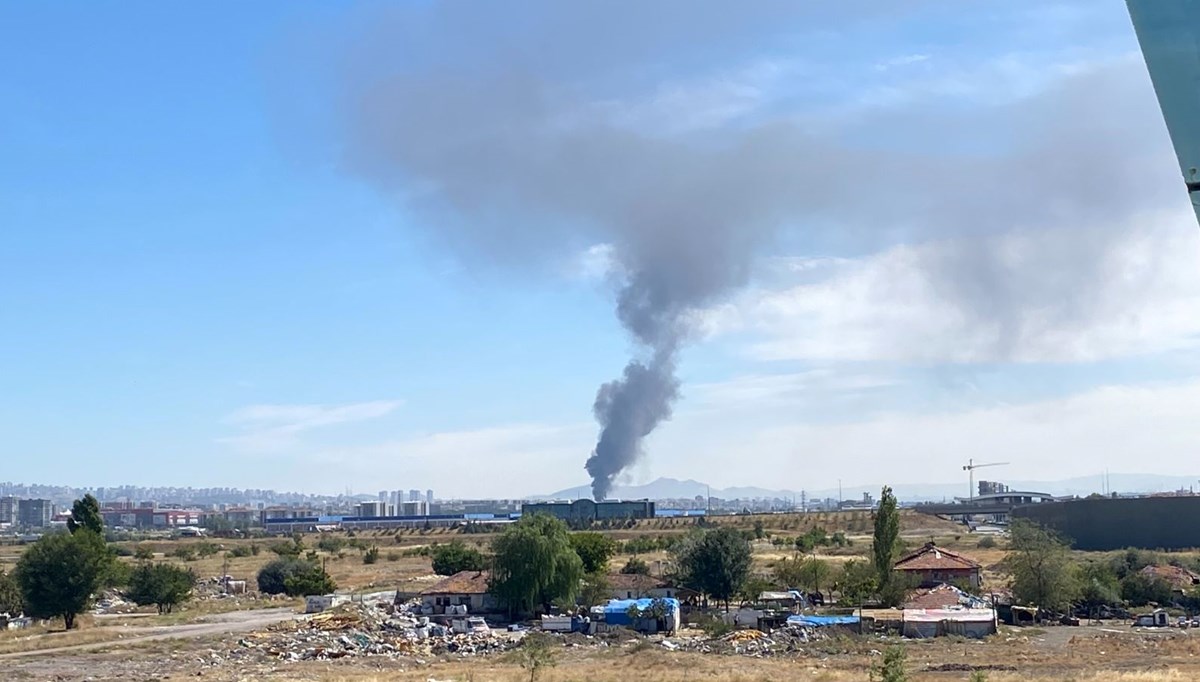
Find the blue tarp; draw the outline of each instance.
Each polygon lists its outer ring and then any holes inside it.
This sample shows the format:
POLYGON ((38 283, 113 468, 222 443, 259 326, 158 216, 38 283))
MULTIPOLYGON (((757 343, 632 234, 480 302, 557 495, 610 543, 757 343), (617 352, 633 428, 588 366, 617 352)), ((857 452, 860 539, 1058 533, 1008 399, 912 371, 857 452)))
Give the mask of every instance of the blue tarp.
POLYGON ((666 598, 659 600, 647 598, 639 599, 611 600, 604 607, 604 617, 607 624, 628 625, 632 623, 628 613, 631 607, 635 606, 642 611, 651 608, 655 601, 660 601, 664 603, 667 613, 671 614, 679 608, 679 600, 672 598, 666 598))
POLYGON ((858 616, 828 616, 806 615, 792 615, 787 620, 787 624, 811 627, 823 627, 839 625, 851 625, 858 624, 860 620, 858 616))

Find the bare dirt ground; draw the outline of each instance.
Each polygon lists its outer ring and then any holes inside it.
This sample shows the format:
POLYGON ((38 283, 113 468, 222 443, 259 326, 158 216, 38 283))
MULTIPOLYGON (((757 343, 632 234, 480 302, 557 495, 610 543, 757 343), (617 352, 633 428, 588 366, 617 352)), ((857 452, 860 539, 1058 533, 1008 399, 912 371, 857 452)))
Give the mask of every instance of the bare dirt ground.
MULTIPOLYGON (((126 646, 167 639, 186 639, 224 635, 261 629, 275 623, 298 618, 296 610, 287 608, 238 611, 204 617, 196 622, 176 625, 138 626, 123 625, 112 628, 112 640, 53 646, 54 639, 69 639, 74 632, 56 632, 37 636, 39 646, 35 649, 0 654, 0 661, 33 656, 57 655, 110 648, 116 645, 126 646)), ((13 642, 21 643, 17 637, 13 642)))
MULTIPOLYGON (((809 643, 794 652, 768 657, 666 650, 657 639, 642 639, 605 646, 571 636, 557 652, 558 665, 539 678, 548 682, 572 680, 620 681, 635 678, 649 682, 695 680, 718 682, 799 679, 832 682, 865 681, 887 647, 903 644, 912 680, 966 680, 973 671, 982 671, 990 682, 1193 680, 1200 679, 1200 631, 1141 631, 1115 624, 1103 626, 1030 628, 1003 628, 1000 634, 983 641, 948 638, 908 642, 895 637, 847 636, 809 643)), ((6 680, 55 681, 178 680, 201 678, 221 682, 267 679, 342 682, 412 680, 516 682, 530 677, 505 654, 466 656, 447 654, 425 660, 409 656, 350 656, 336 660, 291 662, 239 657, 241 634, 292 614, 252 612, 216 617, 214 622, 173 626, 169 632, 142 632, 120 641, 57 649, 0 658, 0 678, 6 680)))

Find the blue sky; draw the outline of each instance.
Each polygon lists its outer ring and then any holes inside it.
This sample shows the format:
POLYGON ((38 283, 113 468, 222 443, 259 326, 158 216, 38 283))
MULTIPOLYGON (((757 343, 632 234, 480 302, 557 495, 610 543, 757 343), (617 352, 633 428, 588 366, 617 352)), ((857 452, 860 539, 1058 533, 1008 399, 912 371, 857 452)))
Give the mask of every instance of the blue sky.
POLYGON ((602 224, 620 195, 601 172, 559 174, 545 194, 492 168, 500 145, 512 130, 618 131, 648 168, 672 168, 655 150, 710 160, 763 131, 793 130, 810 156, 773 164, 825 189, 807 203, 777 200, 770 234, 755 243, 747 278, 691 310, 692 340, 681 356, 682 398, 624 480, 638 483, 660 475, 731 485, 824 488, 839 480, 957 482, 959 459, 1006 459, 1010 478, 1057 478, 1105 470, 1187 474, 1192 463, 1191 408, 1200 396, 1194 352, 1200 327, 1200 242, 1122 2, 851 2, 843 9, 768 2, 736 14, 724 3, 619 4, 520 2, 485 9, 464 3, 352 4, 287 3, 93 6, 16 2, 0 7, 0 58, 8 65, 0 90, 0 479, 98 485, 126 482, 286 488, 325 492, 431 487, 447 495, 518 495, 579 485, 597 431, 590 412, 597 385, 614 377, 636 349, 613 315, 613 291, 621 276, 623 228, 602 224))

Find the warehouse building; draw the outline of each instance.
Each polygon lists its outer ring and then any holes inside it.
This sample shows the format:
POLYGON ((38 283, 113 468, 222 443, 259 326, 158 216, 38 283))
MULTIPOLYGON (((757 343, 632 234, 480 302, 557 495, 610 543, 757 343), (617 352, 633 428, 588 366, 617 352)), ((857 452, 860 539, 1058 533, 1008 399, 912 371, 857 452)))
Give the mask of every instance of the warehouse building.
POLYGON ((582 522, 587 523, 610 519, 646 519, 655 517, 655 502, 647 500, 625 501, 606 501, 598 502, 588 499, 582 499, 569 502, 551 502, 525 503, 522 508, 522 515, 545 514, 569 522, 582 522))

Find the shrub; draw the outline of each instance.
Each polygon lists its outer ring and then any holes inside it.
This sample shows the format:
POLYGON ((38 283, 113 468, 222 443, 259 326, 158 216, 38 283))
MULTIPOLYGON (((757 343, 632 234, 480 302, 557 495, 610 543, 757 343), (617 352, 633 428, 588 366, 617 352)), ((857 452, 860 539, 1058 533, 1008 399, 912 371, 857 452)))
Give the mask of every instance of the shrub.
POLYGON ((332 536, 324 536, 317 543, 317 549, 331 554, 335 554, 342 550, 346 543, 344 539, 332 536))
POLYGON ((362 559, 363 563, 369 565, 374 564, 378 561, 380 553, 378 547, 370 547, 364 554, 362 559))
POLYGON ((202 542, 196 544, 195 547, 196 551, 200 557, 207 557, 216 554, 219 550, 218 546, 210 542, 202 542))
POLYGON ((988 549, 995 548, 997 545, 995 538, 991 536, 983 536, 978 542, 978 547, 982 549, 988 549))
POLYGON ((240 545, 234 547, 227 552, 227 556, 234 558, 239 558, 251 556, 252 552, 252 548, 244 545, 240 545))
POLYGON ((196 552, 194 548, 190 546, 181 546, 172 551, 170 555, 185 561, 190 562, 196 560, 196 552))
POLYGON ((906 669, 906 650, 901 646, 891 646, 884 654, 883 660, 880 666, 872 668, 870 679, 882 682, 908 682, 909 678, 906 669))
POLYGON ((188 599, 196 580, 196 575, 192 570, 165 563, 153 565, 147 562, 139 565, 132 571, 126 596, 140 606, 155 604, 160 614, 171 612, 175 606, 188 599))
POLYGON ((283 594, 287 592, 286 583, 287 577, 308 569, 310 563, 295 557, 284 557, 267 563, 257 574, 257 582, 259 591, 268 594, 283 594))
POLYGON ((479 550, 469 546, 458 540, 446 544, 436 546, 431 553, 433 571, 440 575, 453 575, 461 571, 473 570, 477 571, 482 570, 486 567, 485 558, 479 550))
POLYGON ((387 561, 391 562, 395 562, 401 560, 401 553, 393 551, 389 551, 386 555, 387 561))
POLYGON ((135 558, 140 561, 147 561, 153 559, 154 555, 153 550, 148 546, 138 544, 136 547, 134 554, 135 558))

